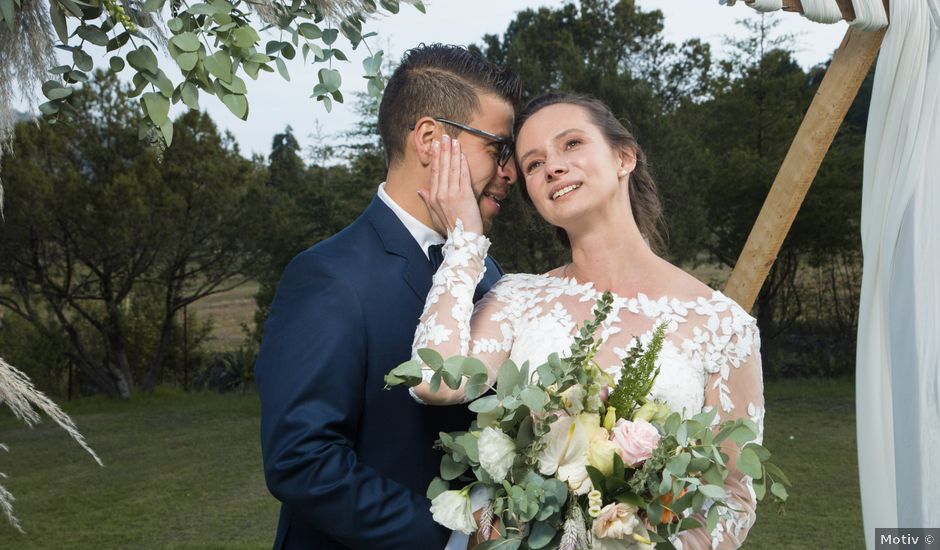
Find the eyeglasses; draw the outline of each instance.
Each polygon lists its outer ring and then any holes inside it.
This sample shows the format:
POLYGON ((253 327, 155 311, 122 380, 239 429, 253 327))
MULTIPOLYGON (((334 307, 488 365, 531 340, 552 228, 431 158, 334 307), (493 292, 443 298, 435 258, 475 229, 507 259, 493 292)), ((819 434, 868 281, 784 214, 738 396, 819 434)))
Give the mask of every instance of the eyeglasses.
MULTIPOLYGON (((497 163, 500 167, 504 167, 513 153, 513 149, 514 143, 512 138, 501 136, 446 119, 442 118, 434 118, 436 121, 453 126, 471 134, 490 140, 498 146, 497 157, 497 163)), ((412 130, 416 129, 413 123, 408 129, 412 130)))

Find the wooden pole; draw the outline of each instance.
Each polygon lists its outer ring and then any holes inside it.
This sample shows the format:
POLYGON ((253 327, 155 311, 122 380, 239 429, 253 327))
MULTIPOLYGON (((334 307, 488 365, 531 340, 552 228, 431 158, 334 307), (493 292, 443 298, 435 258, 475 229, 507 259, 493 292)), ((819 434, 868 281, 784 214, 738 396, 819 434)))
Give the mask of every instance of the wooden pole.
POLYGON ((877 55, 885 31, 863 32, 850 27, 834 57, 784 160, 727 284, 724 292, 747 310, 751 309, 822 161, 861 85, 877 55))

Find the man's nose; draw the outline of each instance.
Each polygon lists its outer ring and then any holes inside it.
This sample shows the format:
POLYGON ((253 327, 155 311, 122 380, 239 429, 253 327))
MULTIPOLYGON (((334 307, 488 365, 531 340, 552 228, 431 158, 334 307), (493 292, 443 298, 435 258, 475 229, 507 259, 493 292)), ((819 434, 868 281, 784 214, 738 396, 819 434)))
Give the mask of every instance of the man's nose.
POLYGON ((504 166, 498 166, 497 175, 499 179, 509 185, 516 183, 518 174, 516 163, 514 158, 510 158, 504 166))

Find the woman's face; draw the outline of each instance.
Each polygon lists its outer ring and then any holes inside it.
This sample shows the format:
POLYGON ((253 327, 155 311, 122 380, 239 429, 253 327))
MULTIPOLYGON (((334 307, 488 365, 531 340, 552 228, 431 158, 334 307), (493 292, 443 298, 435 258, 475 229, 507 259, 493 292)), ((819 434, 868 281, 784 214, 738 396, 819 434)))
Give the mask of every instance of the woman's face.
POLYGON ((589 113, 582 107, 570 104, 556 104, 540 109, 524 123, 517 137, 516 151, 527 191, 539 213, 551 224, 568 229, 576 221, 601 212, 604 208, 613 207, 619 212, 629 212, 629 198, 626 184, 627 178, 619 176, 618 172, 625 169, 631 171, 634 166, 633 156, 615 150, 610 146, 599 128, 591 121, 589 113))

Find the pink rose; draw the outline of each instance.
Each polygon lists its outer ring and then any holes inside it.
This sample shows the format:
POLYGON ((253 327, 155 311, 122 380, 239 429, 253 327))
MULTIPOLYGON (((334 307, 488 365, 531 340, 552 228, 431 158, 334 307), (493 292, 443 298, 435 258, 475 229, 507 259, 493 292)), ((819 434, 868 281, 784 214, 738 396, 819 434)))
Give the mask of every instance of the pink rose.
POLYGON ((614 427, 611 439, 617 444, 617 451, 626 466, 636 466, 649 458, 658 444, 660 437, 659 433, 655 427, 645 420, 639 419, 635 421, 619 419, 614 427))

